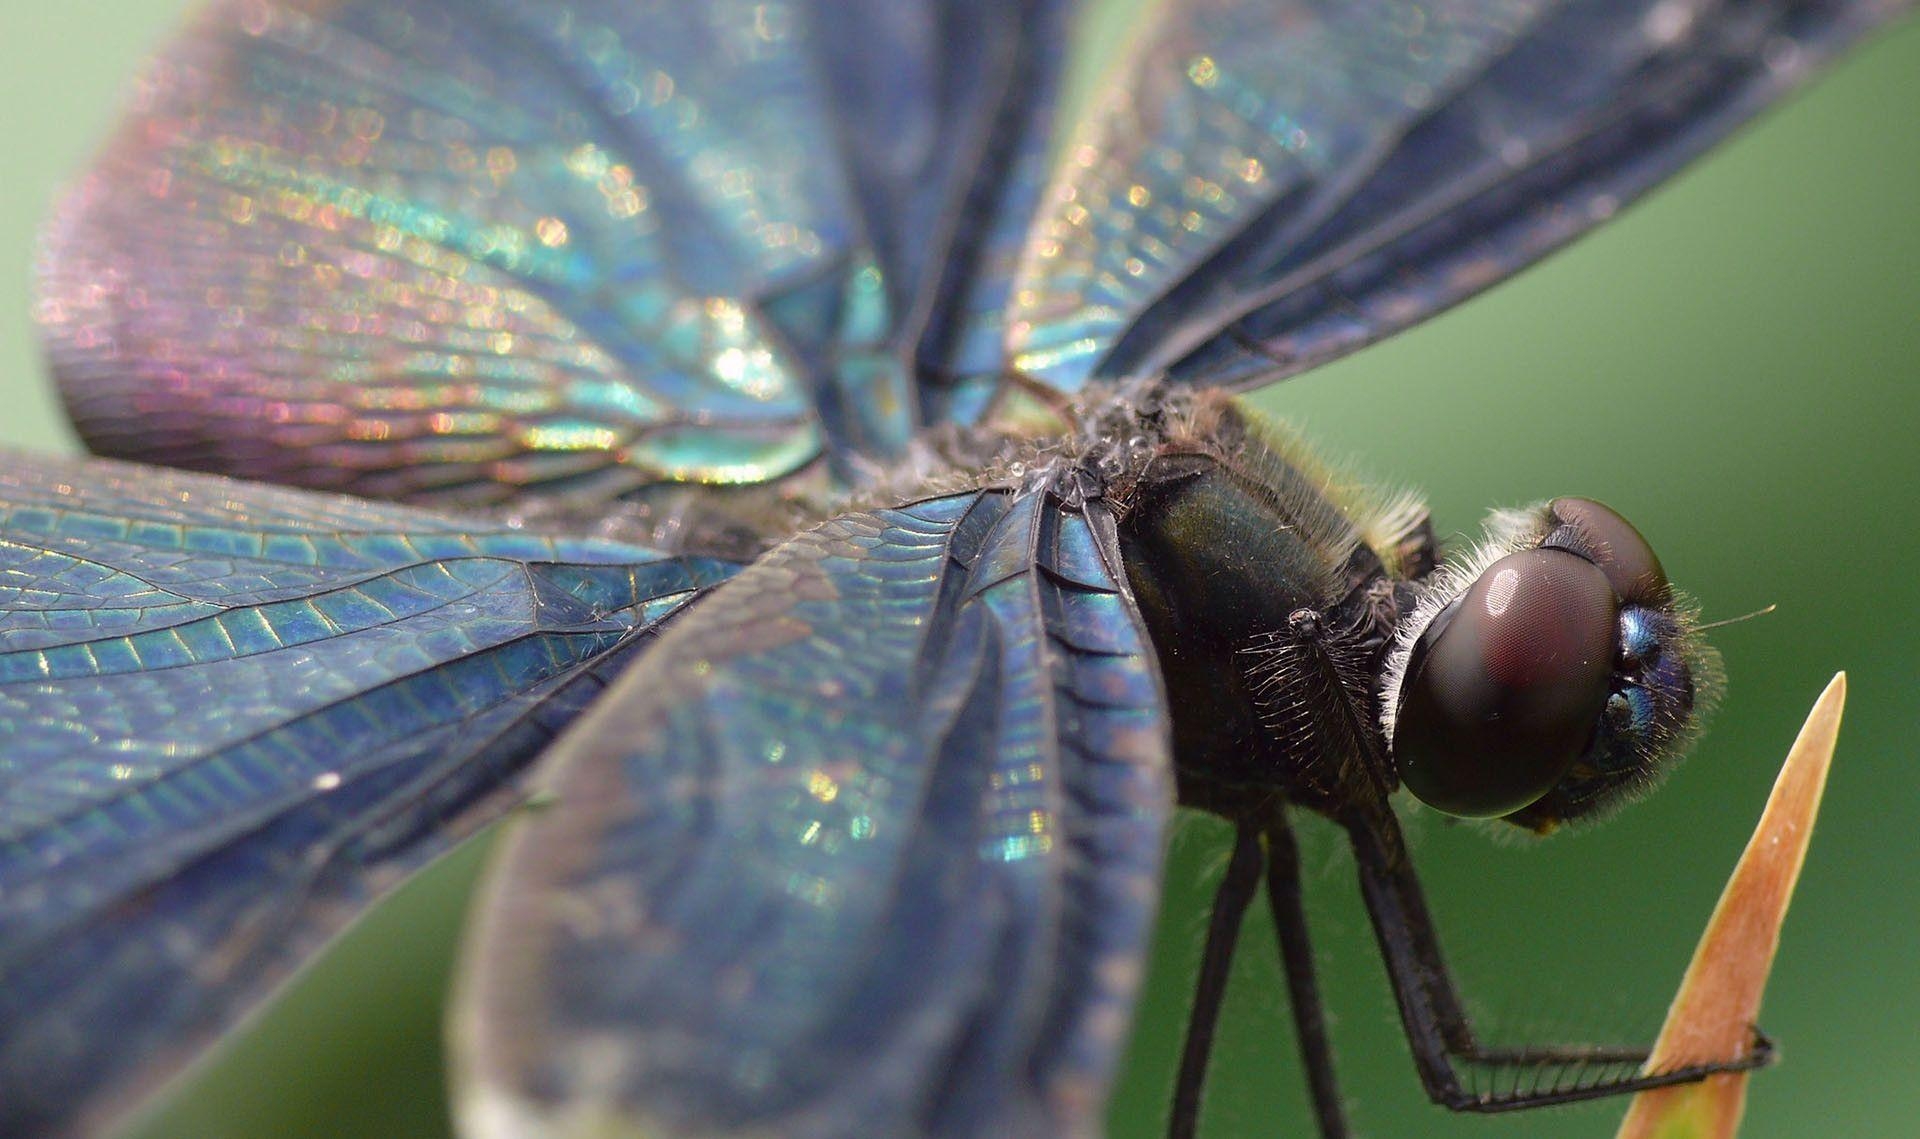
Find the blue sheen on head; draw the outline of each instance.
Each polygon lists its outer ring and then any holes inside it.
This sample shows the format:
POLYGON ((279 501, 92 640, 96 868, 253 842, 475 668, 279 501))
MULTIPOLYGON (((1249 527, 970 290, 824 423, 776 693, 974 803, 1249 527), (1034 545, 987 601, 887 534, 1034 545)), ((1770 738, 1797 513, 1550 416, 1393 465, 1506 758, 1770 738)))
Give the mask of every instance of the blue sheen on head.
POLYGON ((1623 610, 1620 616, 1620 642, 1623 650, 1629 659, 1648 660, 1657 653, 1661 633, 1659 615, 1652 611, 1639 607, 1630 607, 1623 610))
POLYGON ((1589 747, 1564 780, 1540 802, 1507 818, 1540 831, 1549 830, 1560 823, 1597 819, 1656 784, 1678 760, 1698 731, 1719 680, 1718 656, 1702 642, 1687 612, 1630 604, 1622 607, 1618 619, 1619 651, 1610 695, 1589 747))

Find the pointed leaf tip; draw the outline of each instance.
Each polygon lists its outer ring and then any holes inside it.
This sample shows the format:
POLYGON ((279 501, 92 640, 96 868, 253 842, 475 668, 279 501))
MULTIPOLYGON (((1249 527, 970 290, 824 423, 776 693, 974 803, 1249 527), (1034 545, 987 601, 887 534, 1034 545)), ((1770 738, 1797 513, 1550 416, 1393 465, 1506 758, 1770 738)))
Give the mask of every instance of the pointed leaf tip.
MULTIPOLYGON (((1649 1071, 1738 1056, 1748 1047, 1788 904, 1803 862, 1823 793, 1845 702, 1846 675, 1838 672, 1815 703, 1781 769, 1761 817, 1710 918, 1648 1062, 1649 1071)), ((1698 1083, 1637 1094, 1616 1139, 1734 1139, 1744 1106, 1746 1072, 1718 1074, 1698 1083)))

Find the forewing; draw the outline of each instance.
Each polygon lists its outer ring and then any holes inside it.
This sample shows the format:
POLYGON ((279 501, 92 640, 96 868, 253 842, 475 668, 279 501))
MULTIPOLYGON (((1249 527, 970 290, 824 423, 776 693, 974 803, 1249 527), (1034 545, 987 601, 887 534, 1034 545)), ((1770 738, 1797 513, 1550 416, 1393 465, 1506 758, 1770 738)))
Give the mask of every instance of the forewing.
POLYGON ((1058 155, 1061 106, 1068 68, 1068 46, 1074 41, 1074 5, 1065 0, 1030 3, 1020 20, 1024 31, 1006 57, 1006 93, 1000 101, 990 139, 954 227, 954 236, 917 349, 924 422, 975 423, 987 413, 1009 374, 1006 327, 1016 277, 1031 225, 1058 155))
POLYGON ((1068 510, 1053 493, 987 490, 840 517, 777 548, 686 616, 556 747, 541 779, 551 803, 516 826, 486 887, 455 1018, 459 1114, 474 1137, 623 1134, 938 1135, 1096 1135, 1144 961, 1172 795, 1167 714, 1147 641, 1120 576, 1110 518, 1099 503, 1068 510))
POLYGON ((53 221, 43 273, 42 323, 69 408, 89 445, 102 453, 280 482, 406 499, 497 499, 535 490, 605 498, 663 482, 750 484, 781 478, 828 453, 841 474, 897 453, 918 421, 912 354, 955 245, 982 221, 962 208, 996 169, 1002 110, 1042 1, 808 0, 791 4, 509 0, 425 0, 267 3, 221 0, 144 74, 126 124, 53 221))
POLYGON ((1194 383, 1245 386, 1288 375, 1363 345, 1477 293, 1586 231, 1771 101, 1857 35, 1907 6, 1903 0, 1570 0, 1455 0, 1412 6, 1389 0, 1173 0, 1075 139, 1031 235, 1009 318, 1009 349, 1016 369, 1070 391, 1092 378, 1167 370, 1194 383))
POLYGON ((643 644, 653 625, 733 567, 613 543, 548 540, 502 527, 401 508, 100 461, 0 459, 0 1136, 94 1132, 232 1024, 382 891, 516 799, 520 770, 643 644))

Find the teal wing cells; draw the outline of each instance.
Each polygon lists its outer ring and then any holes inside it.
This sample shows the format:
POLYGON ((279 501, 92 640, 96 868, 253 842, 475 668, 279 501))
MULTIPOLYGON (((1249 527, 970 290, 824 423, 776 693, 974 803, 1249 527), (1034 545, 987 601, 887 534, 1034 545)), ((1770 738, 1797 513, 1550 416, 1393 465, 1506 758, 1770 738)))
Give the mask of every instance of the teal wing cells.
POLYGON ((1880 0, 1698 4, 1643 0, 1444 0, 1440 3, 1171 0, 1073 131, 1031 230, 1005 322, 1012 368, 1069 392, 1094 379, 1169 371, 1187 383, 1244 388, 1282 378, 1348 353, 1478 293, 1597 225, 1810 75, 1827 59, 1907 4, 1880 0))
POLYGON ((511 0, 273 3, 223 1, 208 8, 141 76, 125 124, 60 207, 48 237, 38 313, 69 410, 89 447, 100 454, 375 497, 461 503, 561 494, 595 502, 665 483, 744 485, 782 480, 825 459, 826 481, 844 483, 898 455, 921 420, 915 361, 920 342, 969 291, 978 232, 1010 232, 1003 216, 1032 200, 1007 201, 1000 168, 1027 152, 1063 42, 1056 0, 780 4, 511 0))
POLYGON ((669 615, 735 567, 611 542, 555 539, 417 510, 107 462, 5 459, 0 465, 0 1082, 0 1135, 39 1135, 98 1125, 189 1061, 386 889, 519 799, 523 769, 669 615))
POLYGON ((518 820, 486 885, 456 1005, 456 1111, 467 1134, 489 1138, 581 1128, 683 1134, 1098 1135, 1144 962, 1173 795, 1167 711, 1145 634, 1119 572, 1111 520, 1098 501, 1071 508, 1051 488, 978 491, 837 518, 780 546, 679 621, 557 745, 540 781, 549 807, 518 820))

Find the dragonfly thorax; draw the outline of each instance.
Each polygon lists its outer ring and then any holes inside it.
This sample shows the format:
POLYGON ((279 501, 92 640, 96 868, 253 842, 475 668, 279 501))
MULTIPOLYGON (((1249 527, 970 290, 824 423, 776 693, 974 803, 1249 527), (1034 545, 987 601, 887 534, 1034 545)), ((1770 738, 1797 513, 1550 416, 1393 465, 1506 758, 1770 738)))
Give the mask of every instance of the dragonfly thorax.
POLYGON ((1377 801, 1395 785, 1379 723, 1379 683, 1399 613, 1411 604, 1418 576, 1432 566, 1432 541, 1423 510, 1343 485, 1288 435, 1221 401, 1177 417, 1152 457, 1113 487, 1123 560, 1168 688, 1175 738, 1175 759, 1182 802, 1230 816, 1263 810, 1277 797, 1334 812, 1358 795, 1377 801))

